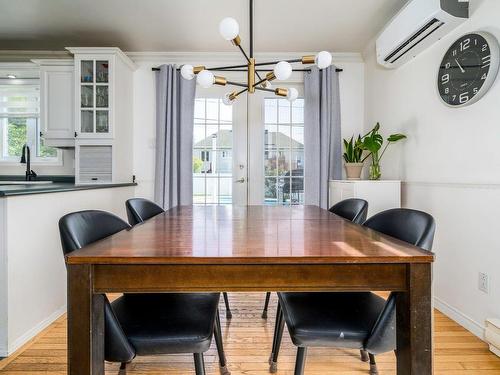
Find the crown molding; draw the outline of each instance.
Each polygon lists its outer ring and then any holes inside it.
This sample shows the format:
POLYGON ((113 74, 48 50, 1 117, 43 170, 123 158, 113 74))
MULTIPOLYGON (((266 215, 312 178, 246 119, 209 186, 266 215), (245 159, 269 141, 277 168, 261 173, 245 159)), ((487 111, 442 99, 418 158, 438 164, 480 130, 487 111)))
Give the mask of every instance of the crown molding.
POLYGON ((24 62, 28 62, 32 59, 58 59, 71 58, 70 52, 64 51, 55 51, 33 50, 0 50, 0 61, 5 62, 17 62, 15 63, 24 62))
MULTIPOLYGON (((185 64, 185 63, 209 65, 211 63, 219 64, 224 63, 234 64, 245 63, 244 57, 238 52, 124 52, 133 62, 185 64)), ((254 57, 259 61, 267 61, 282 60, 298 58, 305 55, 316 54, 313 52, 284 52, 276 53, 263 52, 259 53, 255 53, 254 57)), ((333 52, 332 57, 334 63, 344 63, 348 62, 361 63, 365 61, 360 53, 337 53, 333 52)))
POLYGON ((68 58, 64 59, 32 59, 31 61, 38 66, 73 66, 74 64, 74 59, 68 58))
POLYGON ((131 70, 135 71, 137 68, 133 61, 118 47, 65 47, 71 54, 86 54, 93 55, 108 54, 112 54, 116 55, 121 58, 121 59, 131 70))

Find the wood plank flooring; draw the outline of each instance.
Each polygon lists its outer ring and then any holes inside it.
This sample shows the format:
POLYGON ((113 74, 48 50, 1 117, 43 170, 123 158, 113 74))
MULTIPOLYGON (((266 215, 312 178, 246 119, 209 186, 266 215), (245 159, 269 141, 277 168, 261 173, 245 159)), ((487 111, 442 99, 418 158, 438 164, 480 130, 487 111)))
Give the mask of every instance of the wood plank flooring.
MULTIPOLYGON (((267 362, 272 341, 276 295, 272 296, 268 320, 263 320, 260 316, 265 295, 261 293, 245 294, 231 293, 229 296, 234 318, 228 322, 222 313, 222 319, 224 342, 229 368, 233 375, 260 375, 269 374, 267 362)), ((435 317, 435 375, 500 375, 500 359, 489 352, 486 344, 437 311, 435 317)), ((0 375, 66 375, 66 318, 62 317, 14 355, 0 362, 0 375)), ((359 360, 359 352, 351 350, 309 349, 305 374, 310 375, 368 375, 369 366, 359 360)), ((142 357, 135 359, 127 372, 132 375, 189 375, 194 374, 192 355, 170 355, 168 356, 142 357)), ((286 333, 284 339, 278 365, 278 375, 292 375, 295 358, 295 349, 286 333)), ((395 374, 395 355, 391 353, 376 357, 380 375, 395 374)), ((219 375, 217 354, 213 344, 205 356, 207 375, 219 375)), ((118 373, 118 364, 106 364, 106 375, 118 373)), ((221 297, 221 312, 225 311, 221 297)))

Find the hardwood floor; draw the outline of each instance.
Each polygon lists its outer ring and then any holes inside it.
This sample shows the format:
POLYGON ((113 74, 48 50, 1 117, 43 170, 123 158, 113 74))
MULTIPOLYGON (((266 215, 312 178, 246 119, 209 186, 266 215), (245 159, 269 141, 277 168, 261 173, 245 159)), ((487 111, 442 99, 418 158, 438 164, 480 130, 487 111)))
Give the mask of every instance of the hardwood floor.
MULTIPOLYGON (((232 293, 229 296, 234 318, 229 322, 222 316, 224 342, 229 368, 233 375, 260 375, 269 374, 267 362, 272 341, 276 294, 272 295, 268 320, 262 320, 260 316, 265 297, 263 293, 244 294, 232 293)), ((488 351, 487 345, 467 331, 437 311, 435 317, 435 375, 500 375, 500 359, 488 351)), ((0 362, 0 375, 66 375, 66 320, 63 316, 14 355, 0 362)), ((306 375, 368 375, 368 364, 359 361, 359 351, 324 349, 310 349, 306 365, 306 375)), ((168 355, 170 356, 140 357, 134 360, 130 366, 128 373, 148 375, 183 375, 194 374, 192 355, 168 355)), ((292 375, 295 358, 295 349, 286 333, 285 335, 278 365, 278 375, 292 375)), ((395 374, 395 358, 393 353, 377 356, 378 367, 380 375, 395 374)), ((207 375, 219 375, 216 348, 213 346, 205 356, 207 375)), ((106 364, 106 375, 118 373, 118 364, 106 364)), ((221 312, 225 311, 221 297, 221 312)))

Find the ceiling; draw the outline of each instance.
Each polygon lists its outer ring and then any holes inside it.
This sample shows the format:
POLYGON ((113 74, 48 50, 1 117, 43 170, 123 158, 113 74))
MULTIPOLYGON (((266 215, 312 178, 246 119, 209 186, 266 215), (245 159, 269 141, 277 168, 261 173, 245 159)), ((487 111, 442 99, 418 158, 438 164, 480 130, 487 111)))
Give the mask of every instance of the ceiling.
MULTIPOLYGON (((212 51, 216 52, 233 51, 233 47, 218 35, 218 22, 227 15, 236 18, 240 24, 240 35, 246 48, 248 40, 248 0, 16 0, 0 0, 0 50, 61 50, 68 46, 116 46, 125 51, 192 52, 212 51)), ((254 39, 256 52, 280 52, 328 50, 334 52, 361 52, 369 41, 378 33, 386 22, 405 4, 406 0, 255 0, 255 34, 254 39)))

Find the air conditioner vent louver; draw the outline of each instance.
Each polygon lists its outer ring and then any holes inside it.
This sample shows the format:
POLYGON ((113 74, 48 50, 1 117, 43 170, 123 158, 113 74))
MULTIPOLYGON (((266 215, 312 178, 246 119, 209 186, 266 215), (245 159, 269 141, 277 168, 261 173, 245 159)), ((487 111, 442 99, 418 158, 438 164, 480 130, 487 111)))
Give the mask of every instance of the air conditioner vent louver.
POLYGON ((426 24, 414 34, 405 42, 401 45, 388 56, 383 60, 387 62, 393 63, 399 59, 411 50, 438 29, 445 23, 435 18, 426 24))
POLYGON ((469 3, 463 0, 410 0, 401 10, 387 25, 376 40, 377 62, 385 67, 392 68, 401 66, 454 29, 468 18, 469 3))

